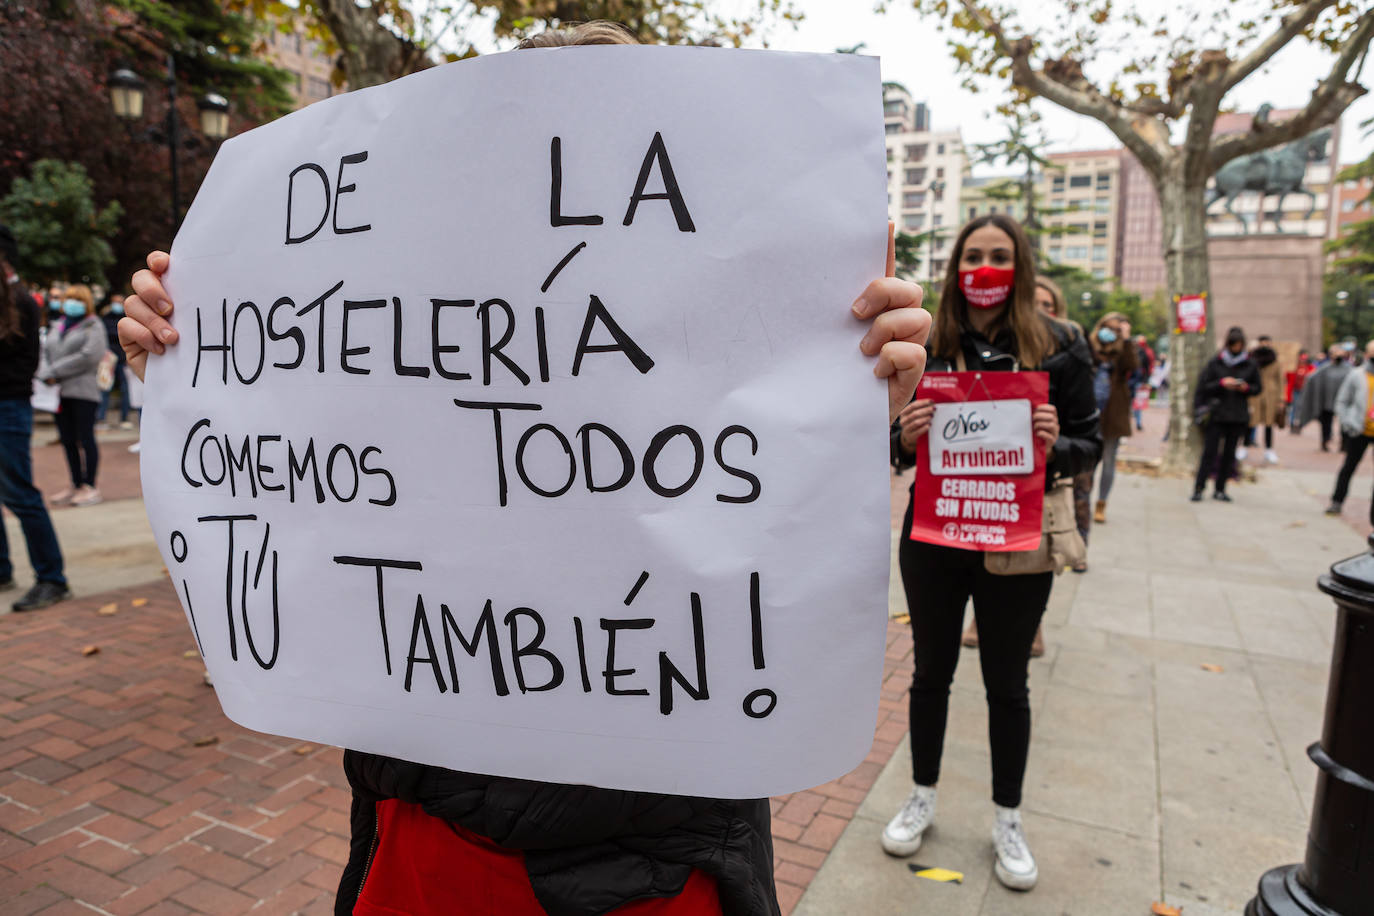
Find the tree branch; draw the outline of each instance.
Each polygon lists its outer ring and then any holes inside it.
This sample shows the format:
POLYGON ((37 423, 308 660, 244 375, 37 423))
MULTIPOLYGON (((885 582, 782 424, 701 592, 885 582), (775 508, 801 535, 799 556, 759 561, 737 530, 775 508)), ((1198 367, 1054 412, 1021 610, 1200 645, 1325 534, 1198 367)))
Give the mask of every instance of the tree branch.
POLYGON ((1342 48, 1328 75, 1323 79, 1302 111, 1293 118, 1271 126, 1260 126, 1248 133, 1236 134, 1216 140, 1210 148, 1209 163, 1213 172, 1232 159, 1300 138, 1320 127, 1334 123, 1355 100, 1366 94, 1367 90, 1357 83, 1346 82, 1346 75, 1374 38, 1374 7, 1362 13, 1355 30, 1342 48))
POLYGON ((1166 160, 1172 155, 1167 130, 1158 129, 1152 119, 1131 111, 1125 106, 1107 97, 1081 75, 1073 86, 1032 67, 1030 59, 1033 48, 1032 38, 1025 36, 1012 40, 1008 39, 998 20, 973 0, 959 0, 964 9, 994 41, 998 52, 1011 61, 1013 83, 1076 113, 1095 119, 1112 131, 1152 174, 1161 174, 1166 160))
POLYGON ((1224 80, 1224 91, 1228 91, 1252 74, 1316 20, 1323 10, 1334 4, 1337 0, 1308 0, 1299 9, 1282 21, 1279 27, 1256 46, 1245 58, 1230 65, 1224 80))

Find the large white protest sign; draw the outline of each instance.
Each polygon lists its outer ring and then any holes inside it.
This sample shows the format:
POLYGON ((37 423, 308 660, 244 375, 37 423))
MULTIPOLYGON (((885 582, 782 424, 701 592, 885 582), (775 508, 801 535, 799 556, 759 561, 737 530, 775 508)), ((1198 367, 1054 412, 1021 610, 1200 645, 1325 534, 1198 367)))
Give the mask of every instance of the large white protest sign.
POLYGON ((742 797, 788 792, 838 776, 862 761, 871 742, 883 657, 889 547, 885 391, 857 346, 864 329, 849 305, 883 266, 886 214, 879 66, 870 58, 707 49, 606 47, 517 52, 469 60, 319 103, 225 143, 177 237, 167 278, 181 344, 150 362, 142 473, 149 516, 226 714, 249 728, 470 771, 650 791, 742 797))

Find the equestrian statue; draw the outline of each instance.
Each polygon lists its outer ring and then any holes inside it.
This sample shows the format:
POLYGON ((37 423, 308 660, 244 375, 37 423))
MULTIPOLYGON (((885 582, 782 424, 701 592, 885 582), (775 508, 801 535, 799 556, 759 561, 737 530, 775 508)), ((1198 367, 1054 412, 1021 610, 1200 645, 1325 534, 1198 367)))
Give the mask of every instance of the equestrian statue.
MULTIPOLYGON (((1207 206, 1225 197, 1224 209, 1238 219, 1245 235, 1251 231, 1244 216, 1232 208, 1237 196, 1246 191, 1259 192, 1261 200, 1261 211, 1257 221, 1257 229, 1264 222, 1263 199, 1270 195, 1277 195, 1279 199, 1272 218, 1276 231, 1282 233, 1281 219, 1284 200, 1289 193, 1303 194, 1309 198, 1310 204, 1305 220, 1310 218, 1316 207, 1316 195, 1303 184, 1308 163, 1326 158, 1326 149, 1332 134, 1331 128, 1324 127, 1277 149, 1258 152, 1232 160, 1217 171, 1207 206)), ((1267 117, 1269 105, 1260 110, 1267 117)), ((1256 123, 1263 119, 1257 113, 1256 123)))

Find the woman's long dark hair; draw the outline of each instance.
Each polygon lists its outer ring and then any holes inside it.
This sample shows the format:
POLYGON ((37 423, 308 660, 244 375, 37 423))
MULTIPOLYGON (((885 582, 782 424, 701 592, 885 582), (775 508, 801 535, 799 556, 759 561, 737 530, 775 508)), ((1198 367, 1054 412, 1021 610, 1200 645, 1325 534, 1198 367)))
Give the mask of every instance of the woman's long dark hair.
POLYGON ((968 317, 969 306, 959 284, 959 266, 967 238, 973 232, 990 224, 1003 231, 1013 240, 1015 277, 1011 296, 1006 309, 988 334, 994 336, 1004 328, 1010 330, 1015 340, 1016 356, 1022 367, 1037 368, 1054 350, 1055 342, 1047 319, 1041 315, 1035 303, 1036 269, 1029 241, 1021 225, 1011 217, 1003 214, 990 214, 976 218, 965 225, 958 236, 947 269, 940 303, 930 338, 930 352, 938 358, 953 362, 958 357, 961 335, 971 327, 968 317))

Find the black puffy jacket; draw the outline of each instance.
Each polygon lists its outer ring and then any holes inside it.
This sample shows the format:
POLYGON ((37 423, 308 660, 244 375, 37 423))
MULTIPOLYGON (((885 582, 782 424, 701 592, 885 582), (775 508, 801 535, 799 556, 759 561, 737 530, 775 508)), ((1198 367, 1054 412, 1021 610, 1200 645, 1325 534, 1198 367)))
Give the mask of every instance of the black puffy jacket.
MULTIPOLYGON (((1060 433, 1048 458, 1046 470, 1046 488, 1056 479, 1091 471, 1100 460, 1103 446, 1100 428, 1100 419, 1093 388, 1093 358, 1090 347, 1076 325, 1046 319, 1055 341, 1055 349, 1039 369, 1049 375, 1049 402, 1057 408, 1060 433)), ((1009 329, 1000 333, 990 343, 975 332, 966 330, 960 340, 967 370, 1014 371, 1017 367, 1015 340, 1009 329)), ((900 425, 894 421, 891 434, 891 460, 895 469, 901 470, 914 464, 915 456, 900 445, 900 425)), ((931 357, 926 371, 955 371, 956 367, 947 361, 931 357)))
POLYGON ((1194 412, 1205 406, 1210 407, 1210 420, 1221 423, 1250 425, 1249 398, 1259 394, 1262 389, 1260 373, 1256 363, 1248 354, 1235 365, 1227 365, 1219 352, 1207 362, 1202 370, 1194 396, 1194 412), (1227 377, 1237 378, 1247 384, 1244 390, 1225 389, 1220 381, 1227 377))
POLYGON ((674 896, 681 891, 694 867, 714 876, 725 916, 778 916, 768 800, 726 800, 620 791, 465 773, 349 750, 343 764, 353 792, 350 855, 336 899, 336 916, 350 915, 359 894, 376 825, 375 802, 391 798, 420 805, 427 814, 450 821, 508 848, 524 851, 525 864, 536 898, 550 916, 599 916, 637 898, 674 896))

